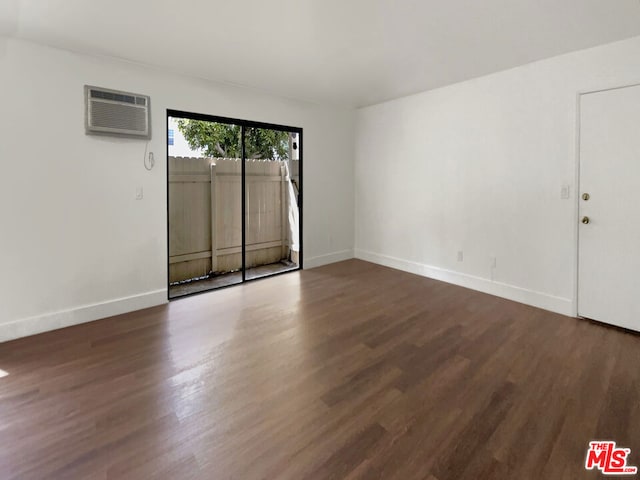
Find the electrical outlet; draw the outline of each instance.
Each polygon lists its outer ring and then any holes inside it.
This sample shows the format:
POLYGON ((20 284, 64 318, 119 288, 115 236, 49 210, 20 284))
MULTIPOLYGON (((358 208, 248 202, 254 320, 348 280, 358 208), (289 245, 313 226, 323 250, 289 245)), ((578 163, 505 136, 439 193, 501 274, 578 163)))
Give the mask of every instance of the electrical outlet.
POLYGON ((136 190, 136 200, 142 200, 143 198, 143 187, 137 187, 136 190))
POLYGON ((457 260, 458 262, 462 262, 463 260, 463 250, 462 252, 461 250, 457 252, 457 260))
POLYGON ((490 267, 493 269, 495 269, 497 264, 497 261, 495 256, 490 256, 490 267))
POLYGON ((569 199, 570 197, 570 186, 566 184, 561 186, 561 199, 569 199))

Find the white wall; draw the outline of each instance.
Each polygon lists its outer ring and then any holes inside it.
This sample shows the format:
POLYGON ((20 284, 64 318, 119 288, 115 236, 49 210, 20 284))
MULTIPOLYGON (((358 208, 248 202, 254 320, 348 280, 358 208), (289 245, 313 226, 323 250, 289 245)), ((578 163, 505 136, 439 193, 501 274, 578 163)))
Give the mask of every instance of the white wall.
POLYGON ((356 149, 356 256, 539 306, 567 314, 575 314, 577 233, 576 200, 576 94, 581 91, 640 82, 640 37, 570 54, 359 110, 357 118, 356 149), (571 199, 560 200, 561 184, 571 185, 571 199), (496 269, 490 267, 490 256, 496 256, 496 269), (463 262, 457 262, 457 251, 464 251, 463 262))
POLYGON ((276 98, 251 90, 208 82, 129 63, 81 55, 0 37, 0 150, 2 186, 0 190, 0 341, 165 302, 167 274, 166 215, 166 108, 304 127, 304 250, 306 267, 351 257, 353 245, 353 131, 354 115, 351 111, 276 98), (144 141, 84 135, 83 118, 83 87, 84 83, 151 95, 153 137, 149 149, 155 153, 156 167, 150 173, 143 168, 144 141), (144 187, 144 200, 134 200, 137 186, 144 187))

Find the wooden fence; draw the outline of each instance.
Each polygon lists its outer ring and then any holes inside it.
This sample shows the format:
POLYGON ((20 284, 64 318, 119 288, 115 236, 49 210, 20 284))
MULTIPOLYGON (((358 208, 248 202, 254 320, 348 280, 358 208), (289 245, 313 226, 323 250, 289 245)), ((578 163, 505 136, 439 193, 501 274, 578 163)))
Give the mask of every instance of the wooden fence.
MULTIPOLYGON (((224 273, 241 269, 242 263, 241 164, 241 159, 225 159, 169 157, 169 279, 171 283, 201 277, 211 273, 224 273)), ((289 257, 290 234, 288 222, 288 180, 284 162, 276 161, 249 160, 246 164, 246 252, 247 268, 274 263, 289 257)))

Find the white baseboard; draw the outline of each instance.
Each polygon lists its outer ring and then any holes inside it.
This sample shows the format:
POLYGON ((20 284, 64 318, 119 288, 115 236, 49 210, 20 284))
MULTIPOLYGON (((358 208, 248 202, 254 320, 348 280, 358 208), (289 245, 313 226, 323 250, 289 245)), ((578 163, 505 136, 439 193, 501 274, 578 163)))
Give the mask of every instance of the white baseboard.
POLYGON ((92 321, 108 317, 167 303, 167 289, 162 289, 141 294, 83 306, 71 309, 22 319, 6 323, 0 325, 0 342, 2 342, 92 321))
POLYGON ((354 258, 354 251, 350 249, 349 250, 345 250, 322 255, 308 258, 305 257, 303 266, 305 269, 309 268, 313 268, 354 258))
POLYGON ((522 303, 569 316, 573 316, 574 305, 571 299, 551 295, 499 282, 495 282, 488 279, 402 259, 359 249, 355 249, 355 258, 356 258, 438 280, 468 288, 522 303))

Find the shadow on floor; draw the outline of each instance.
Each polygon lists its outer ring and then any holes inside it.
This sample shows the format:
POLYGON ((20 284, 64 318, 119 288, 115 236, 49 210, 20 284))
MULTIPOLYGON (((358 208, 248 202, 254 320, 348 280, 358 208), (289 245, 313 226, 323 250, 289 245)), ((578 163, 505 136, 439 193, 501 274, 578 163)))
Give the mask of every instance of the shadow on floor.
MULTIPOLYGON (((176 284, 170 285, 169 290, 169 297, 170 299, 232 285, 242 283, 242 272, 238 271, 217 275, 212 275, 207 278, 176 284)), ((289 261, 282 261, 277 263, 250 268, 246 270, 246 279, 251 280, 283 272, 297 270, 299 265, 289 261)))

